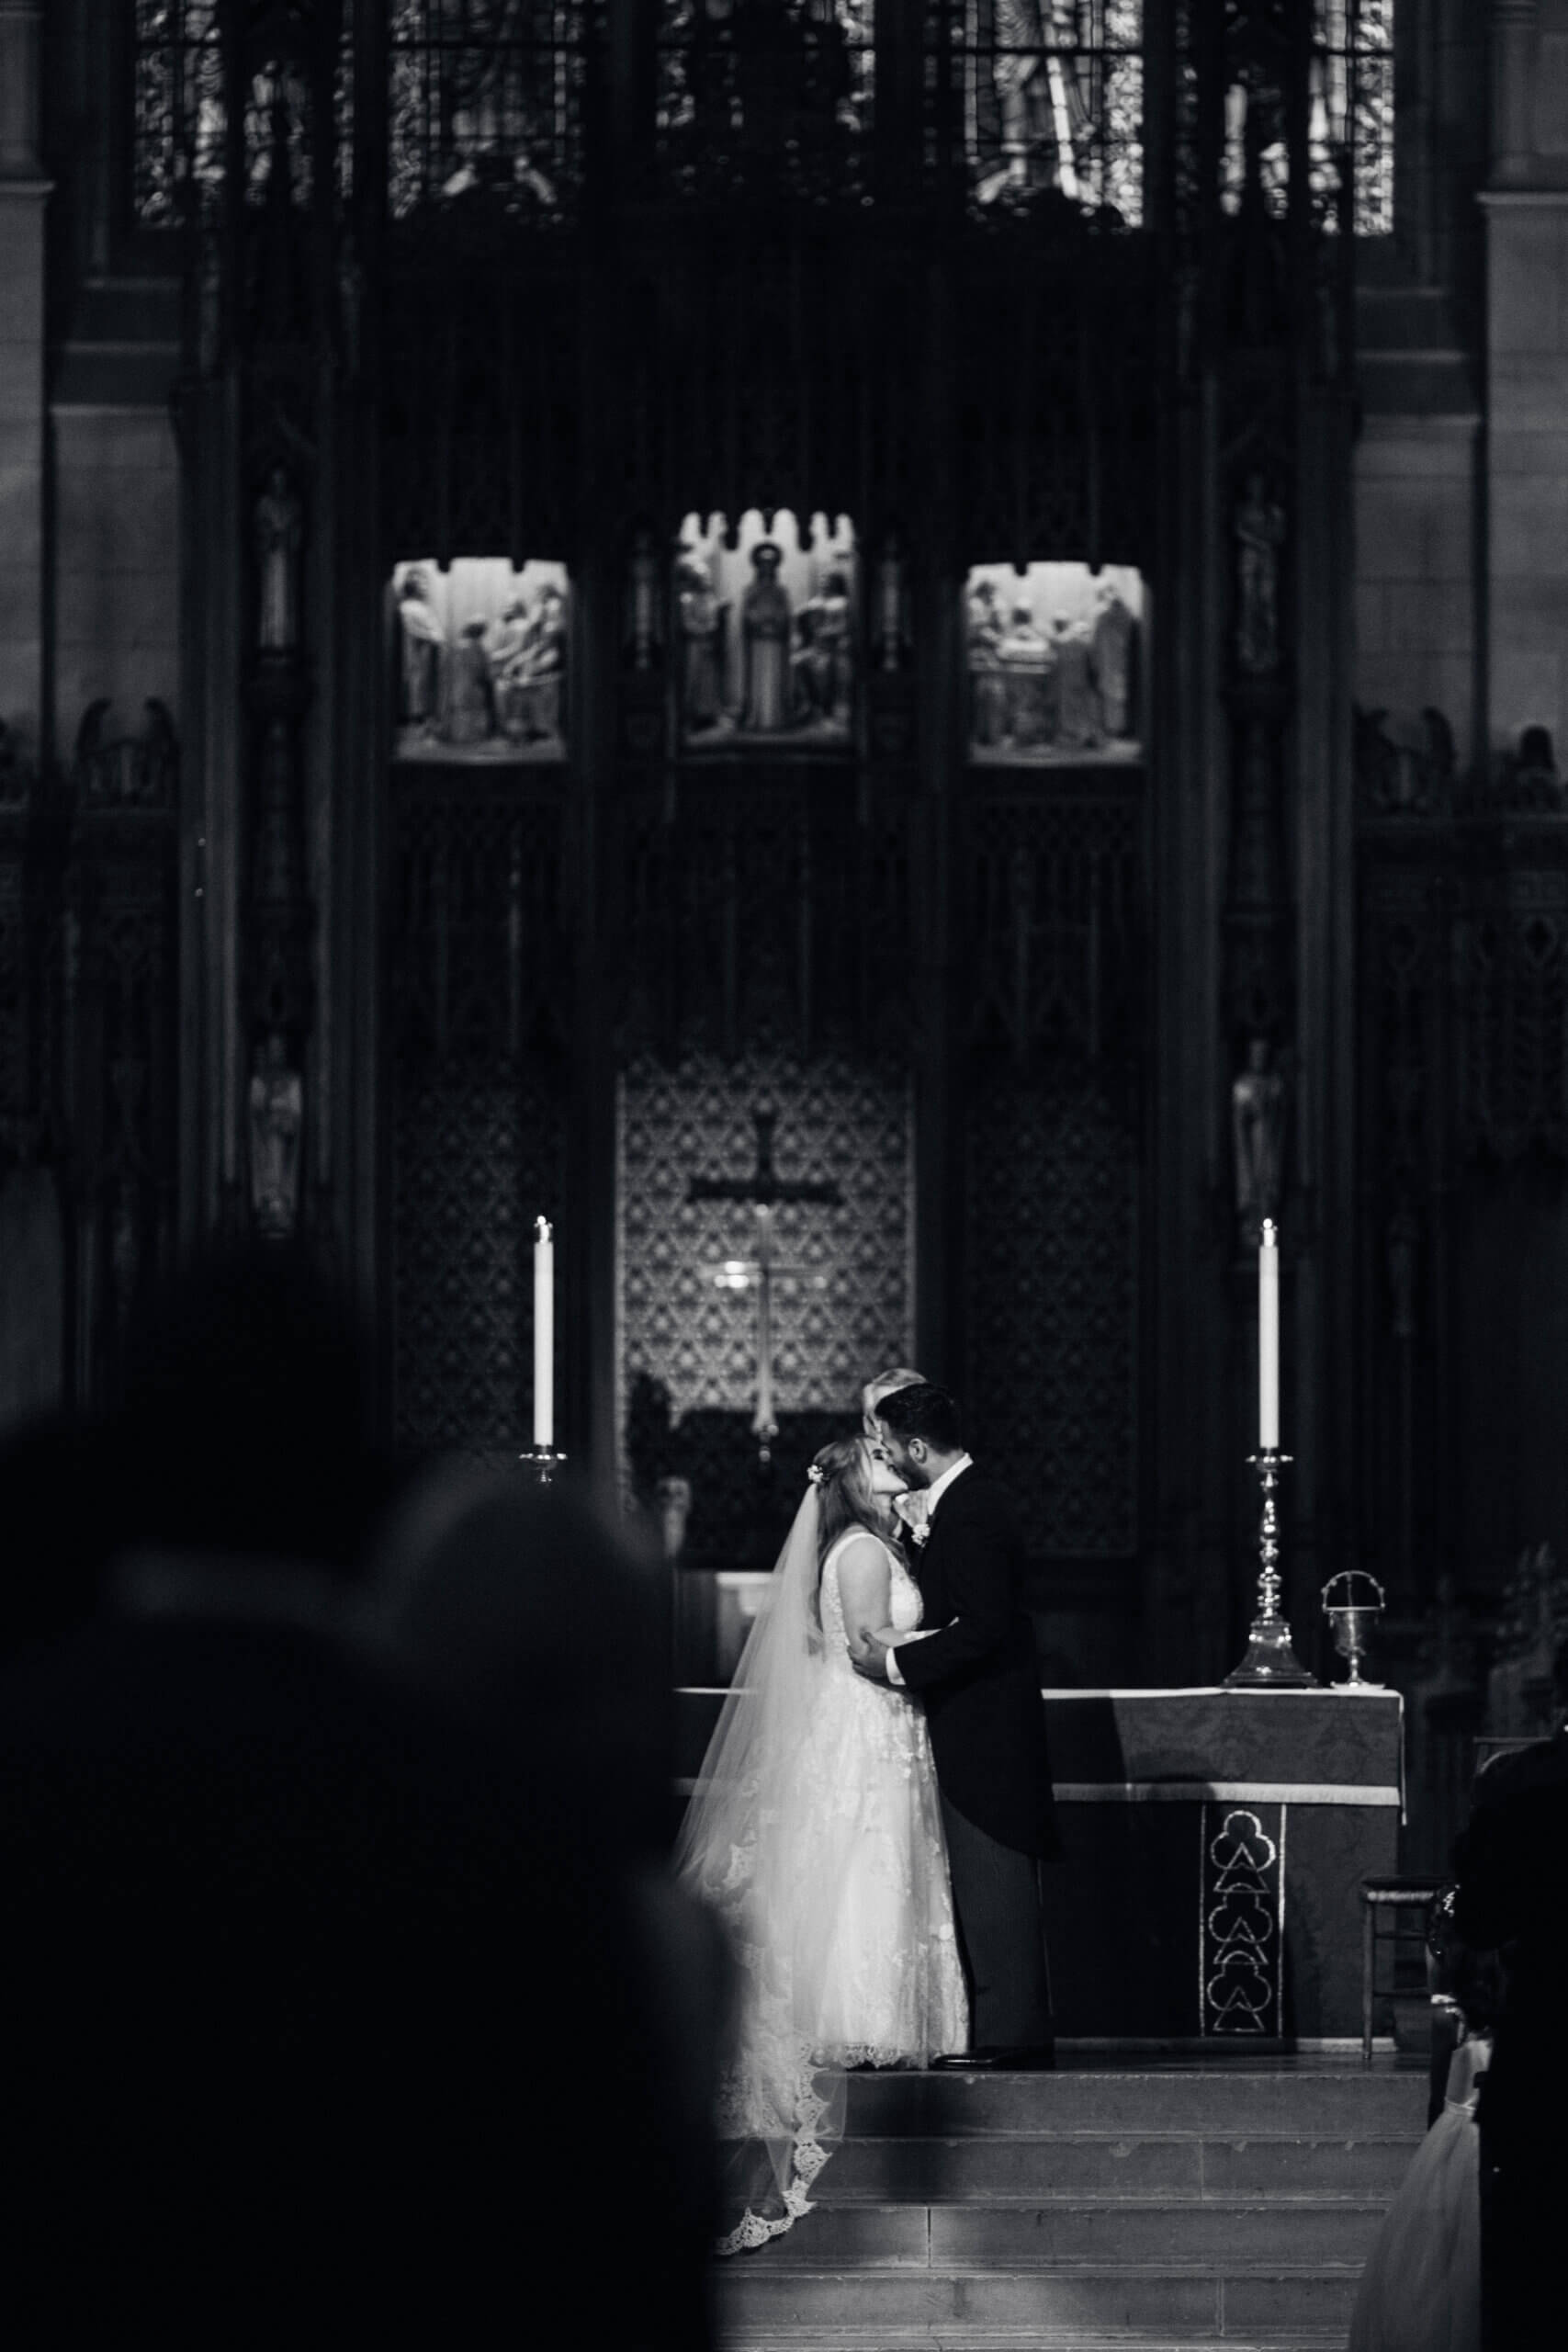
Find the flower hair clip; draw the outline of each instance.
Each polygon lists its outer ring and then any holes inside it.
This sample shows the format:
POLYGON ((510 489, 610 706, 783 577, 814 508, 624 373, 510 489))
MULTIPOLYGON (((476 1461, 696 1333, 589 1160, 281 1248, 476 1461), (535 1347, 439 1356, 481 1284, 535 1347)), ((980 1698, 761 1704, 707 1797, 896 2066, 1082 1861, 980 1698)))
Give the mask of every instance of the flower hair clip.
POLYGON ((819 1464, 815 1462, 808 1466, 807 1475, 808 1482, 814 1487, 821 1487, 826 1481, 826 1474, 819 1464))

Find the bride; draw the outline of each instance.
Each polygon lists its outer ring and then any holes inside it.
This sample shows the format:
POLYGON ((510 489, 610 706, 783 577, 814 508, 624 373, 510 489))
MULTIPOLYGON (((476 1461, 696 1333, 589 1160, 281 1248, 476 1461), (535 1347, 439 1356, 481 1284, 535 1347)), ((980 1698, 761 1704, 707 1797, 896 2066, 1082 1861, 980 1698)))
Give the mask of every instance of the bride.
POLYGON ((682 1881, 717 1910, 730 1929, 741 1975, 733 2052, 721 2090, 718 2127, 725 2164, 726 2253, 761 2245, 810 2209, 807 2192, 842 2132, 845 2068, 926 2064, 933 2052, 965 2045, 968 2020, 926 1719, 918 1700, 854 1673, 850 1646, 870 1629, 918 1639, 921 1600, 894 1540, 896 1476, 859 1438, 822 1448, 716 1728, 676 1849, 682 1881))

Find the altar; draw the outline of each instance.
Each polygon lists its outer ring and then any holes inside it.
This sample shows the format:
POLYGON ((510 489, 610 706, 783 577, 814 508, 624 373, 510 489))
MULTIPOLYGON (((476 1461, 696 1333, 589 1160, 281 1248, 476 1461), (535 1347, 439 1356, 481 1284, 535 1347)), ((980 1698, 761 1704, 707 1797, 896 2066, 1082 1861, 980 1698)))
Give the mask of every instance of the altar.
MULTIPOLYGON (((1064 2039, 1116 2042, 1350 2043, 1360 2036, 1360 1880, 1395 1870, 1402 1806, 1402 1702, 1396 1692, 1348 1696, 1332 1690, 1048 1690, 1044 1693, 1064 1853, 1044 1873, 1056 2028, 1064 2039)), ((679 1770, 689 1791, 724 1693, 712 1688, 678 1693, 679 1770)))

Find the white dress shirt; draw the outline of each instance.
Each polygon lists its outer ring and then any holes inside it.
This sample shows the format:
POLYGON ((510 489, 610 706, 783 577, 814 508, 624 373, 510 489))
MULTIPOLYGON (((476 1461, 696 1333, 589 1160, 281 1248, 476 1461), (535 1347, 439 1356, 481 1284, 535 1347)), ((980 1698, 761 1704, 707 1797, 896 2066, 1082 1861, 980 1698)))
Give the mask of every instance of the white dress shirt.
MULTIPOLYGON (((925 1523, 929 1529, 942 1497, 953 1484, 972 1464, 972 1458, 965 1451, 936 1479, 925 1489, 926 1504, 925 1523)), ((905 1687, 897 1662, 897 1646, 888 1646, 886 1662, 889 1681, 897 1687, 905 1687)), ((919 1639, 942 1628, 929 1627, 911 1634, 906 1639, 919 1639)))

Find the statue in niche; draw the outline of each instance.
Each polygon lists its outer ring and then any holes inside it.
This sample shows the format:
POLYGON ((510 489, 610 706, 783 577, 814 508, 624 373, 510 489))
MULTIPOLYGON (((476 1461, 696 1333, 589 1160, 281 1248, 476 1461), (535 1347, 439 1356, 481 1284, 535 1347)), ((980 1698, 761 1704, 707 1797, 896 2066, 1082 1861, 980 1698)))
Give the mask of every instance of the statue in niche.
POLYGON ((257 1232, 268 1239, 286 1239, 294 1234, 298 1216, 300 1149, 303 1122, 303 1089, 300 1072, 288 1067, 285 1036, 276 1030, 268 1035, 250 1082, 249 1098, 251 1192, 253 1214, 257 1232))
POLYGON ((1004 673, 1007 732, 1015 750, 1043 749, 1051 734, 1053 652, 1050 643, 1035 626, 1032 607, 1021 602, 1013 607, 1010 623, 1002 637, 997 652, 1004 673))
POLYGON ((264 654, 283 655, 295 650, 299 641, 299 562, 303 531, 301 504, 284 466, 275 465, 254 511, 259 581, 257 644, 264 654))
POLYGON ((683 727, 692 733, 705 732, 716 725, 721 714, 721 646, 726 607, 716 598, 709 577, 701 563, 685 557, 677 565, 676 575, 681 640, 680 704, 683 727))
POLYGON ((1286 530, 1283 510, 1269 493, 1264 473, 1255 469, 1248 478, 1246 494, 1234 512, 1233 526, 1236 546, 1237 601, 1235 637, 1236 664, 1244 675, 1261 677, 1274 674, 1280 666, 1279 564, 1286 530))
POLYGON ((888 532, 877 570, 877 611, 876 638, 878 664, 884 673, 895 673, 903 667, 908 642, 903 558, 897 535, 888 532))
POLYGON ((1232 1085, 1232 1125, 1236 1211, 1240 1241, 1245 1248, 1256 1244, 1262 1221, 1278 1216, 1282 1186, 1286 1087, 1283 1076, 1273 1067, 1269 1039, 1257 1035, 1248 1041, 1246 1063, 1232 1085))
POLYGON ((206 377, 218 372, 223 355, 223 286, 222 246, 216 229, 209 225, 202 231, 197 277, 197 358, 199 372, 206 377))
POLYGON ((481 742, 495 731, 495 698, 485 639, 487 624, 478 617, 462 625, 448 666, 443 729, 446 739, 455 745, 465 746, 481 742))
POLYGON ((1008 688, 999 654, 1006 631, 996 605, 996 590, 989 581, 981 579, 969 595, 967 616, 967 657, 971 698, 970 731, 974 744, 987 749, 1000 744, 1008 729, 1008 688))
POLYGON ((410 572, 398 589, 398 616, 400 633, 403 717, 406 723, 426 730, 434 725, 441 706, 446 634, 428 600, 428 588, 423 573, 410 572))
POLYGON ((522 698, 525 734, 527 741, 542 741, 561 735, 564 717, 562 701, 567 659, 567 612, 565 595, 558 586, 547 582, 542 589, 532 618, 528 641, 520 659, 519 686, 522 698))
POLYGON ((1056 742, 1063 749, 1097 749, 1102 741, 1100 705, 1091 668, 1091 643, 1088 630, 1074 627, 1067 615, 1058 614, 1054 617, 1050 645, 1054 666, 1056 742))
POLYGON ((795 706, 810 719, 828 726, 848 725, 853 673, 851 608, 846 574, 836 569, 828 573, 820 590, 804 604, 798 618, 802 642, 792 662, 796 682, 795 706))
POLYGON ((1132 646, 1136 622, 1114 582, 1103 582, 1092 632, 1092 654, 1105 735, 1112 739, 1123 738, 1130 732, 1132 646))
POLYGON ((525 731, 523 667, 532 640, 533 625, 525 600, 514 595, 504 606, 499 618, 489 626, 484 639, 494 704, 495 725, 509 740, 523 741, 525 731))
POLYGON ((1516 752, 1506 765, 1505 797, 1508 806, 1524 810, 1561 810, 1564 802, 1563 784, 1555 766, 1551 730, 1538 724, 1522 729, 1516 752))
POLYGON ((655 1496, 660 1527, 661 1545, 665 1561, 672 1562, 679 1558, 683 1549, 693 1498, 691 1482, 683 1476, 667 1476, 657 1480, 655 1496))
POLYGON ((644 673, 652 668, 660 641, 658 605, 659 557, 651 533, 645 528, 636 533, 628 565, 628 634, 632 669, 644 673))
POLYGON ((743 662, 743 699, 739 724, 744 732, 779 732, 791 723, 792 611, 789 596, 779 577, 783 552, 775 542, 764 539, 752 549, 750 559, 755 577, 740 600, 743 662))
POLYGON ((1393 1337, 1398 1341, 1412 1341, 1416 1334, 1416 1310, 1417 1226, 1412 1208, 1407 1199, 1402 1199, 1392 1214, 1386 1229, 1385 1249, 1391 1299, 1393 1337))

